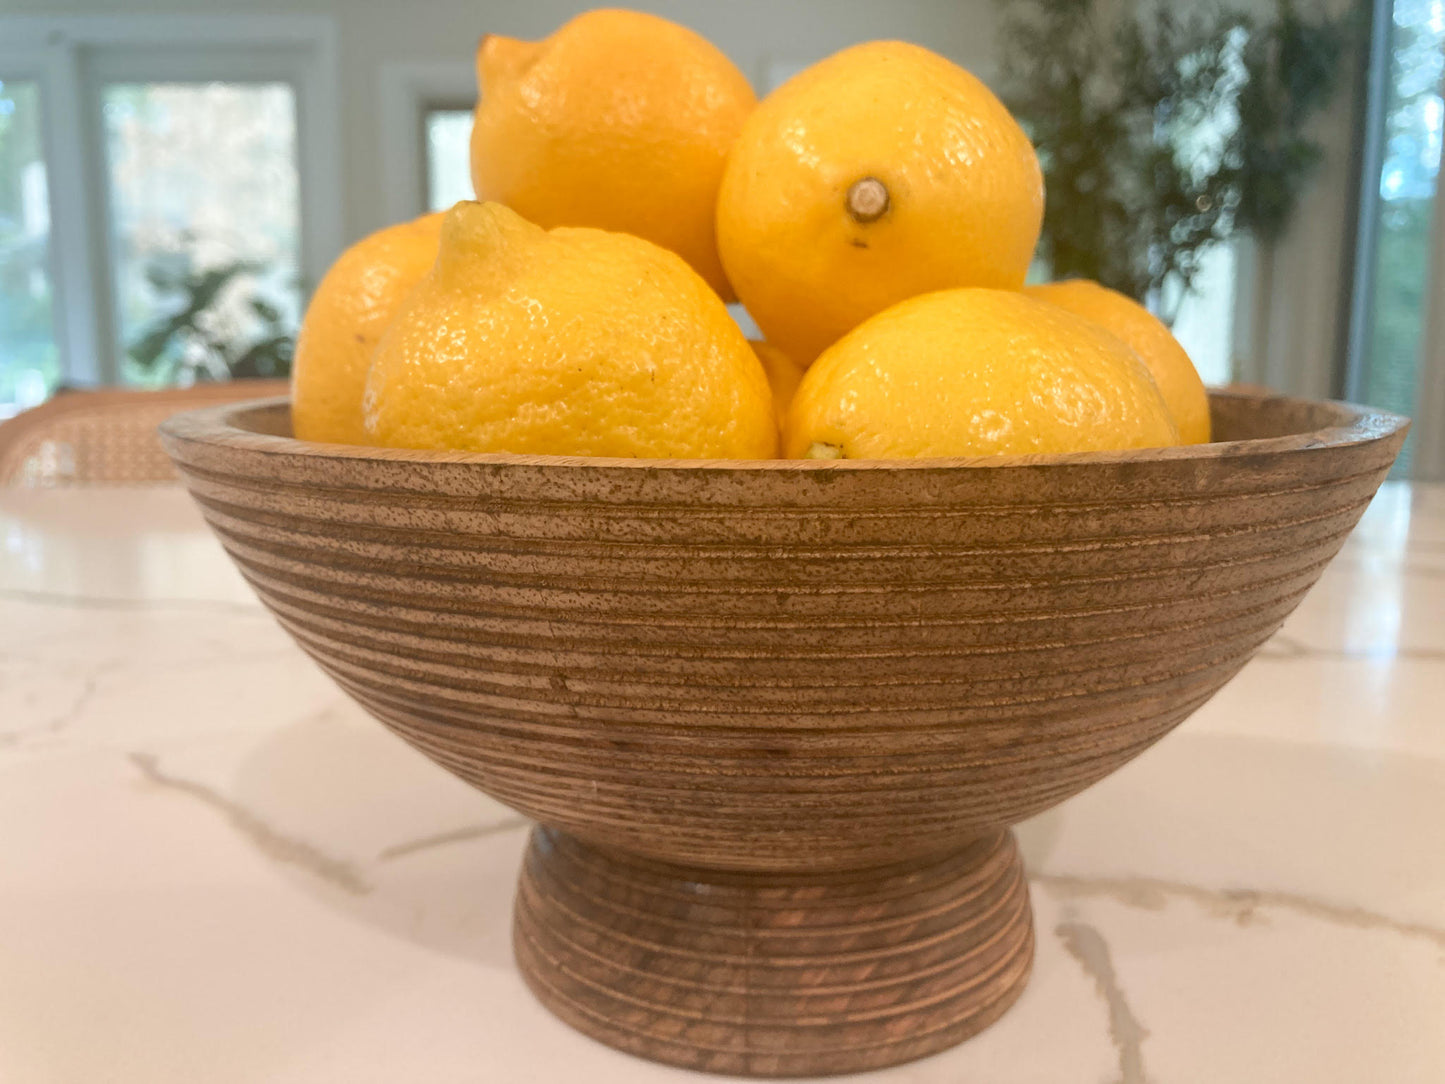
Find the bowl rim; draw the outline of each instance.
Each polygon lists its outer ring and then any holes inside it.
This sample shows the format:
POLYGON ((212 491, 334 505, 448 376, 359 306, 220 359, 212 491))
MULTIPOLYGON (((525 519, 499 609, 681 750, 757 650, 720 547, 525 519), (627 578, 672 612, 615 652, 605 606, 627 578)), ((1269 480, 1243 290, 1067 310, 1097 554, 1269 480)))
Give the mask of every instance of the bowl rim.
POLYGON ((875 460, 713 459, 622 458, 423 450, 325 443, 257 432, 238 423, 241 416, 289 406, 290 396, 240 400, 174 414, 158 427, 164 441, 224 446, 237 451, 325 460, 413 464, 469 464, 494 466, 786 472, 910 471, 967 468, 1006 468, 1097 464, 1108 465, 1211 460, 1234 456, 1267 455, 1367 444, 1408 432, 1410 419, 1392 412, 1337 400, 1309 399, 1259 391, 1209 389, 1210 400, 1276 402, 1333 411, 1335 424, 1282 436, 1132 450, 875 460))

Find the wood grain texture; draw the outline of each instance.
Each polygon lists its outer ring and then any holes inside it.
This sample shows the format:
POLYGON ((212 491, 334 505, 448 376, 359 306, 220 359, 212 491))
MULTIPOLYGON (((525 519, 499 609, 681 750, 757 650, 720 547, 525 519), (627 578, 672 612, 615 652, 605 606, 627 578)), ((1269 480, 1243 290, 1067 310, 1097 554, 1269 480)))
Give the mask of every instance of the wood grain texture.
POLYGON ((539 999, 565 1021, 603 1042, 649 1058, 704 1071, 774 1077, 849 1072, 899 1063, 945 1049, 987 1027, 1017 999, 1027 981, 1034 946, 1027 885, 1012 833, 997 830, 942 858, 864 871, 768 875, 698 871, 602 851, 549 829, 537 828, 525 863, 515 911, 515 944, 523 974, 539 999))
MULTIPOLYGON (((309 653, 382 722, 455 774, 574 841, 593 869, 615 860, 626 884, 643 861, 677 865, 702 884, 736 871, 763 884, 831 874, 865 885, 861 869, 936 862, 1085 788, 1148 747, 1208 699, 1281 624, 1347 537, 1404 441, 1404 419, 1337 404, 1215 393, 1216 444, 1140 452, 876 463, 624 461, 415 452, 307 444, 290 439, 285 401, 193 412, 165 423, 162 437, 208 520, 257 593, 309 653)), ((552 935, 580 865, 554 848, 531 859, 519 920, 519 957, 535 988, 548 982, 536 948, 552 935)), ((682 1064, 690 1038, 650 1024, 626 1041, 617 1003, 598 994, 592 1009, 621 1029, 607 1041, 682 1064)), ((900 1037, 894 1057, 777 1061, 776 1072, 838 1071, 915 1056, 914 1039, 900 1037)), ((767 1072, 778 1049, 727 1049, 748 1072, 767 1072)), ((577 1023, 576 992, 542 997, 577 1023)), ((979 1015, 956 1006, 955 1038, 979 1015)), ((997 990, 981 990, 979 1003, 1002 1004, 997 990)))

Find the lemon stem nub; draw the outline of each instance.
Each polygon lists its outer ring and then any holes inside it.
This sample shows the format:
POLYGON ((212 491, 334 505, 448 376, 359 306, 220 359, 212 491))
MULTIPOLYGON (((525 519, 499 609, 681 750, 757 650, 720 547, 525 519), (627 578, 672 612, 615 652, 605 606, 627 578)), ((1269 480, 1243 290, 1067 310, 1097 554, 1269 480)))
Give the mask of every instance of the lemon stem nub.
POLYGON ((835 460, 845 458, 842 446, 821 442, 813 442, 807 452, 805 458, 815 460, 835 460))
POLYGON ((848 190, 846 204, 849 215, 860 224, 870 223, 879 219, 889 210, 890 202, 889 191, 882 181, 870 176, 856 181, 848 190))

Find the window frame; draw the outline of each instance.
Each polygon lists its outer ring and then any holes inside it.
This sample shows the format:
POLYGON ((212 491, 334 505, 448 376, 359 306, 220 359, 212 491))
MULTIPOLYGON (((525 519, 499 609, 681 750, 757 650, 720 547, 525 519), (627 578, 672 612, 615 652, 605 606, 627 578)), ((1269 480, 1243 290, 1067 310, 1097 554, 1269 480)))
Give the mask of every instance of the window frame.
POLYGON ((1343 396, 1350 401, 1361 401, 1368 373, 1367 351, 1373 304, 1378 242, 1378 228, 1381 209, 1380 179, 1385 159, 1385 137, 1392 53, 1394 0, 1373 0, 1364 83, 1364 111, 1359 142, 1359 185, 1347 315, 1348 325, 1343 362, 1343 396))
POLYGON ((37 83, 40 89, 41 141, 45 166, 49 219, 48 259, 52 302, 52 328, 63 380, 78 383, 97 383, 94 306, 89 245, 88 203, 84 171, 87 166, 76 118, 80 115, 79 78, 74 56, 48 41, 39 48, 26 48, 19 37, 11 33, 11 19, 0 19, 0 39, 7 43, 0 51, 0 76, 37 83))
MULTIPOLYGON (((1373 0, 1360 129, 1354 245, 1347 313, 1347 337, 1342 361, 1344 398, 1357 402, 1364 394, 1369 374, 1369 338, 1373 323, 1379 239, 1379 218, 1385 202, 1379 190, 1385 160, 1387 116, 1391 94, 1391 71, 1395 34, 1395 0, 1373 0)), ((1414 481, 1445 481, 1445 292, 1440 285, 1445 281, 1445 166, 1442 162, 1434 196, 1421 341, 1413 419, 1414 447, 1409 476, 1414 481)))
POLYGON ((409 220, 428 212, 428 168, 425 119, 428 112, 438 109, 473 109, 478 98, 477 79, 473 65, 463 62, 391 62, 381 65, 378 84, 385 206, 388 222, 409 220))
POLYGON ((319 280, 343 244, 339 95, 335 23, 329 16, 142 15, 138 16, 0 16, 0 72, 39 82, 51 227, 50 246, 55 333, 63 380, 75 385, 113 385, 119 381, 120 367, 112 277, 112 237, 101 96, 105 86, 117 82, 286 82, 295 94, 300 221, 300 265, 304 294, 319 280))

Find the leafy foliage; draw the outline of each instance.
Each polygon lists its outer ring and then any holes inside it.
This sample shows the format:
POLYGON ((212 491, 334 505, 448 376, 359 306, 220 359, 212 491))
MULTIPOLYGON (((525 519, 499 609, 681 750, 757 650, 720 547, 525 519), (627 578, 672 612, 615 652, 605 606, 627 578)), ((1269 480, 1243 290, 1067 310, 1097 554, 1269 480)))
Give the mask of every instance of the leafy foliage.
POLYGON ((1034 140, 1045 172, 1047 205, 1041 252, 1057 277, 1088 276, 1142 301, 1171 281, 1188 290, 1209 247, 1246 231, 1268 244, 1282 236, 1305 183, 1323 153, 1305 133, 1305 123, 1333 97, 1350 37, 1351 20, 1303 16, 1291 0, 1279 0, 1273 20, 1263 21, 1243 13, 1191 5, 1151 4, 1146 12, 1130 6, 1110 21, 1101 16, 1097 0, 1011 0, 1004 19, 1004 98, 1034 140))
POLYGON ((257 275, 264 271, 263 265, 243 260, 200 271, 187 259, 172 267, 168 261, 153 261, 146 269, 146 278, 158 295, 169 300, 162 306, 170 312, 152 322, 127 348, 129 359, 147 378, 173 384, 182 376, 193 380, 288 376, 294 351, 294 337, 282 308, 257 291, 257 275))

